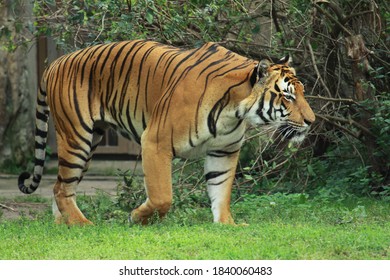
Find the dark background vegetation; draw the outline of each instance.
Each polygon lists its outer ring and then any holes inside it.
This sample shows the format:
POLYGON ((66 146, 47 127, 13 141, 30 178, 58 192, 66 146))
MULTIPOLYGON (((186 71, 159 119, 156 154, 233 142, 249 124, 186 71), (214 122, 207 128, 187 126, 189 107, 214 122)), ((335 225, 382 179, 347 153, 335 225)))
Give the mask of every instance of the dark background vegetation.
MULTIPOLYGON (((66 1, 62 0, 12 1, 2 0, 0 8, 12 11, 12 19, 0 24, 1 49, 13 53, 24 50, 40 36, 49 36, 55 39, 60 49, 67 52, 98 43, 132 39, 149 39, 186 48, 198 47, 209 41, 214 41, 236 52, 254 59, 270 58, 275 60, 287 54, 291 55, 299 77, 305 85, 307 99, 315 111, 317 119, 308 137, 300 148, 266 140, 267 136, 259 130, 251 129, 248 133, 248 140, 242 150, 235 187, 237 198, 244 194, 258 194, 300 192, 319 196, 336 197, 355 195, 388 197, 390 190, 390 147, 390 33, 390 3, 386 0, 346 0, 324 1, 290 0, 257 1, 243 0, 185 0, 172 1, 100 0, 66 1), (33 2, 34 19, 27 20, 23 12, 24 2, 33 2)), ((174 175, 177 191, 183 200, 196 200, 199 185, 203 182, 201 162, 175 162, 178 170, 174 175)), ((9 161, 24 168, 31 159, 34 140, 32 134, 27 134, 28 151, 15 158, 11 153, 9 161)), ((0 135, 2 142, 9 141, 5 136, 10 122, 17 114, 6 115, 0 107, 0 135)), ((0 106, 7 106, 6 100, 0 99, 0 106)))

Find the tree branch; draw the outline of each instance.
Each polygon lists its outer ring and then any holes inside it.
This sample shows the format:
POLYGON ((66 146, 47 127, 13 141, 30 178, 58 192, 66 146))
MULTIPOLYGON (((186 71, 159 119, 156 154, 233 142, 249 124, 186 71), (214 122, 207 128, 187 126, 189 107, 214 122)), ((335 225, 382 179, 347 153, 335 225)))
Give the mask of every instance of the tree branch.
POLYGON ((329 97, 333 96, 326 84, 324 80, 323 80, 321 75, 316 64, 315 58, 312 47, 308 38, 306 41, 306 44, 309 50, 311 58, 313 65, 314 68, 318 78, 320 81, 322 85, 326 91, 329 97))
MULTIPOLYGON (((349 124, 357 128, 363 132, 364 134, 369 135, 372 137, 376 137, 371 131, 359 123, 354 120, 350 118, 347 119, 335 116, 328 115, 316 114, 319 118, 326 120, 336 126, 341 127, 341 126, 333 122, 331 122, 331 120, 346 124, 349 124)), ((351 131, 348 132, 352 135, 357 135, 351 131)), ((347 130, 344 126, 343 129, 343 130, 347 130)))
POLYGON ((337 15, 342 17, 338 20, 335 18, 329 13, 325 10, 319 5, 317 4, 318 3, 322 3, 331 4, 327 1, 319 1, 316 3, 315 2, 314 5, 320 12, 334 23, 342 30, 347 34, 350 36, 353 36, 353 34, 343 25, 344 19, 342 15, 338 15, 337 10, 337 8, 335 11, 334 7, 332 8, 336 14, 337 15), (342 22, 339 21, 340 20, 342 20, 342 22))
POLYGON ((330 116, 328 115, 324 115, 316 113, 315 116, 331 124, 341 130, 345 132, 350 135, 359 140, 359 135, 358 135, 354 132, 339 124, 335 122, 334 122, 328 118, 330 116))
POLYGON ((360 106, 360 104, 354 100, 353 99, 343 98, 338 98, 326 97, 318 95, 317 96, 309 95, 305 95, 305 98, 312 99, 318 99, 326 101, 338 102, 345 103, 354 104, 360 106))
POLYGON ((10 207, 0 203, 0 207, 4 209, 10 210, 11 211, 16 212, 16 210, 10 207))

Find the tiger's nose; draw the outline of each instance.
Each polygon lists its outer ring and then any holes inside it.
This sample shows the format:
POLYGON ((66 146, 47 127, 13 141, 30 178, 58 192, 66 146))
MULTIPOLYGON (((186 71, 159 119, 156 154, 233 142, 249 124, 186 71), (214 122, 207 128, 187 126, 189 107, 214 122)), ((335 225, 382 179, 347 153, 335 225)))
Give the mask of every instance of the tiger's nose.
POLYGON ((309 126, 313 123, 312 122, 305 119, 304 118, 304 123, 308 126, 309 126))

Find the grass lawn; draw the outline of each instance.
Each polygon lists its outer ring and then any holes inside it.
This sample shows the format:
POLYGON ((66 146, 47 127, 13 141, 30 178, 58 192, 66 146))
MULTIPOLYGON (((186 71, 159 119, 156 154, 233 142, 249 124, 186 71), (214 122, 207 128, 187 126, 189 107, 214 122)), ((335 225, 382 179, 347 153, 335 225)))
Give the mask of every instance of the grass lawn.
POLYGON ((247 259, 251 260, 262 259, 276 260, 303 259, 367 259, 386 260, 390 259, 390 210, 389 201, 364 198, 351 198, 336 202, 332 201, 311 199, 303 195, 276 195, 262 197, 246 196, 244 201, 236 203, 232 208, 237 223, 249 222, 249 226, 226 226, 211 223, 212 218, 209 208, 175 208, 166 219, 148 226, 129 225, 120 215, 105 219, 89 215, 96 225, 87 227, 69 227, 54 224, 48 211, 39 215, 36 219, 24 218, 13 220, 0 219, 0 259, 113 259, 117 260, 124 259, 142 260, 149 259, 178 259, 182 260, 193 259, 247 259))

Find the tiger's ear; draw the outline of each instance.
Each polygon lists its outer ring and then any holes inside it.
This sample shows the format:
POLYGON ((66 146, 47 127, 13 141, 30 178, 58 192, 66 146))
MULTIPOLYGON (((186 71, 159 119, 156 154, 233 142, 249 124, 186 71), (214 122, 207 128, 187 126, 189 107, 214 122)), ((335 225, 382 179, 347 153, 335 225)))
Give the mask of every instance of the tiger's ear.
POLYGON ((252 87, 263 78, 263 77, 268 76, 268 71, 267 71, 270 65, 272 64, 271 61, 267 60, 268 59, 264 59, 260 61, 255 67, 250 78, 250 81, 252 85, 252 87))
POLYGON ((267 59, 262 59, 257 66, 257 74, 258 80, 263 77, 268 75, 268 71, 267 71, 271 64, 271 63, 272 62, 267 59))
POLYGON ((281 58, 277 63, 278 64, 282 64, 286 66, 288 66, 291 62, 292 64, 292 59, 288 53, 286 56, 281 58))

